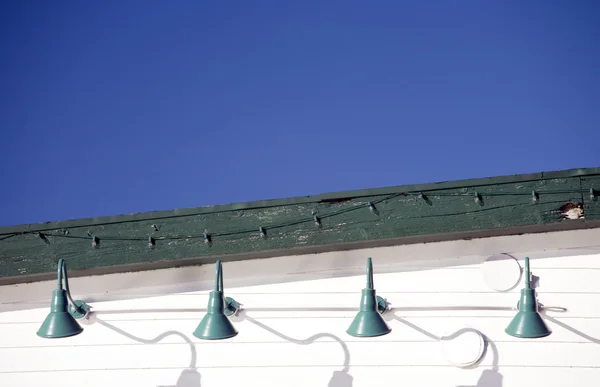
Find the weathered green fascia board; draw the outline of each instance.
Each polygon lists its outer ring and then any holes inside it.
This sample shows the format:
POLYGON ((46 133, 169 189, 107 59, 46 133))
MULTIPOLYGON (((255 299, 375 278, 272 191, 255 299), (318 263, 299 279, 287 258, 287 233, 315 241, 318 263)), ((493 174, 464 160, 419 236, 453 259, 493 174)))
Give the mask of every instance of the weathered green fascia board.
POLYGON ((566 170, 502 176, 410 185, 358 190, 330 193, 308 196, 247 202, 161 211, 156 211, 100 217, 11 226, 0 227, 0 236, 25 232, 40 232, 65 228, 71 228, 106 225, 131 222, 157 220, 223 212, 265 208, 324 202, 345 199, 355 199, 365 197, 389 195, 400 192, 423 192, 462 188, 472 188, 490 185, 527 182, 572 177, 593 176, 600 175, 600 167, 596 168, 582 168, 566 170))
MULTIPOLYGON (((296 255, 315 254, 331 252, 415 244, 421 244, 460 240, 468 240, 495 237, 577 230, 600 228, 600 220, 585 221, 581 221, 499 228, 461 232, 454 232, 363 241, 338 243, 314 246, 305 246, 273 250, 208 256, 196 258, 188 258, 109 266, 104 266, 81 270, 69 270, 69 277, 73 278, 154 270, 209 264, 213 264, 218 260, 225 262, 231 262, 255 259, 263 259, 296 255)), ((0 286, 51 280, 56 280, 56 272, 52 272, 29 275, 5 277, 0 277, 0 286)))

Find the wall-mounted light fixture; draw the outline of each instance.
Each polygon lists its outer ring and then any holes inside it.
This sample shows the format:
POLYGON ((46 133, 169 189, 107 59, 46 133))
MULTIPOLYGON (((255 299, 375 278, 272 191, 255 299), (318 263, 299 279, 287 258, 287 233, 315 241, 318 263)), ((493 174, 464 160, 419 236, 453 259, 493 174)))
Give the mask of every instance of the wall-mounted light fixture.
POLYGON ((360 309, 357 315, 346 332, 351 336, 360 337, 374 337, 389 334, 391 330, 383 319, 381 315, 388 310, 388 304, 386 300, 380 297, 376 296, 376 292, 374 288, 373 279, 372 258, 367 258, 367 282, 366 287, 362 291, 360 309))
POLYGON ((509 335, 521 338, 539 338, 548 336, 552 333, 550 329, 545 323, 538 310, 538 304, 535 290, 531 286, 531 276, 529 264, 529 257, 525 257, 525 287, 521 291, 521 296, 518 305, 518 313, 504 331, 509 335))
POLYGON ((216 263, 216 271, 215 286, 214 290, 210 292, 207 310, 207 313, 201 321, 193 334, 197 338, 209 340, 225 339, 233 337, 237 335, 237 331, 227 316, 236 314, 239 310, 241 305, 233 299, 228 297, 224 298, 223 287, 222 265, 220 259, 216 263))
POLYGON ((73 336, 82 332, 83 328, 74 320, 83 318, 89 313, 90 307, 84 302, 79 300, 73 301, 69 288, 66 264, 62 258, 58 262, 58 287, 53 292, 50 312, 37 332, 37 335, 43 338, 60 338, 73 336), (63 286, 63 277, 64 279, 64 289, 63 286))

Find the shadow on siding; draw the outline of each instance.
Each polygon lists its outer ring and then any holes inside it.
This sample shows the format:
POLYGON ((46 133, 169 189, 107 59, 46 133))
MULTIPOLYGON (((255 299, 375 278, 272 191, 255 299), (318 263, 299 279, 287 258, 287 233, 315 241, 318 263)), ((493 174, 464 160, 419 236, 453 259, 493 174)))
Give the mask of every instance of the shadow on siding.
POLYGON ((334 371, 334 372, 331 379, 328 384, 328 387, 352 387, 353 383, 353 378, 348 372, 344 371, 334 371))
MULTIPOLYGON (((472 369, 477 368, 479 364, 487 355, 488 351, 491 350, 493 358, 491 370, 484 370, 481 375, 476 385, 460 385, 456 387, 502 387, 503 383, 503 375, 498 371, 499 367, 499 356, 497 348, 494 342, 490 340, 487 336, 480 332, 483 336, 485 341, 485 347, 483 356, 479 362, 468 368, 472 369)), ((440 341, 442 337, 438 336, 412 323, 393 314, 391 318, 407 326, 436 341, 440 341)), ((470 328, 464 328, 442 338, 447 339, 452 339, 464 333, 477 330, 470 328)))
POLYGON ((201 375, 194 369, 187 369, 183 370, 180 376, 177 381, 176 385, 172 386, 156 386, 159 387, 201 387, 201 375))
POLYGON ((103 326, 132 340, 145 344, 155 344, 157 343, 166 337, 171 335, 175 335, 180 337, 189 344, 191 355, 190 364, 188 369, 183 370, 176 383, 174 386, 156 386, 159 387, 201 387, 201 376, 196 369, 196 364, 197 354, 196 349, 192 341, 184 334, 178 331, 166 331, 152 339, 144 339, 131 334, 111 324, 96 317, 94 321, 103 326))
POLYGON ((484 370, 478 381, 476 385, 461 385, 456 387, 502 387, 503 383, 503 376, 498 371, 492 370, 484 370))
POLYGON ((331 338, 339 343, 344 353, 344 361, 342 371, 334 371, 333 375, 328 384, 328 387, 352 387, 353 383, 353 377, 349 374, 350 354, 349 350, 345 342, 336 335, 329 333, 318 333, 305 339, 296 339, 286 335, 249 316, 244 313, 240 318, 249 322, 289 342, 301 345, 308 345, 320 338, 331 338))
POLYGON ((600 339, 590 336, 585 333, 566 324, 546 314, 544 314, 544 318, 549 321, 550 321, 575 334, 591 342, 598 344, 600 344, 600 339))

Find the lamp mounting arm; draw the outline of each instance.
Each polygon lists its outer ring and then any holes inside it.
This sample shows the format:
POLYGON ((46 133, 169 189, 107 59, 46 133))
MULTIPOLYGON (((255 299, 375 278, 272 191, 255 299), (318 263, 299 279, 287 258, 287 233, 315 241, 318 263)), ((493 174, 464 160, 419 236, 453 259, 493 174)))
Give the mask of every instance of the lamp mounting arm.
POLYGON ((65 261, 61 258, 58 262, 58 288, 63 290, 63 278, 64 280, 64 289, 66 292, 67 298, 70 304, 71 304, 70 309, 71 314, 76 318, 81 318, 86 316, 89 312, 90 308, 85 302, 78 300, 73 300, 71 295, 68 281, 67 266, 65 261))

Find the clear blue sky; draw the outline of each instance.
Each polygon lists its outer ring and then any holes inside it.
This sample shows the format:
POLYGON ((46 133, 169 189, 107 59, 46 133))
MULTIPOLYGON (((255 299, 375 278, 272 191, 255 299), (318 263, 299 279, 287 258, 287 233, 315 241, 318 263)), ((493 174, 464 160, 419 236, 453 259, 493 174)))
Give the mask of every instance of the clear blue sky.
POLYGON ((334 191, 582 167, 600 166, 600 1, 171 1, 13 1, 0 4, 0 124, 2 136, 0 142, 0 225, 7 225, 315 194, 334 191))

